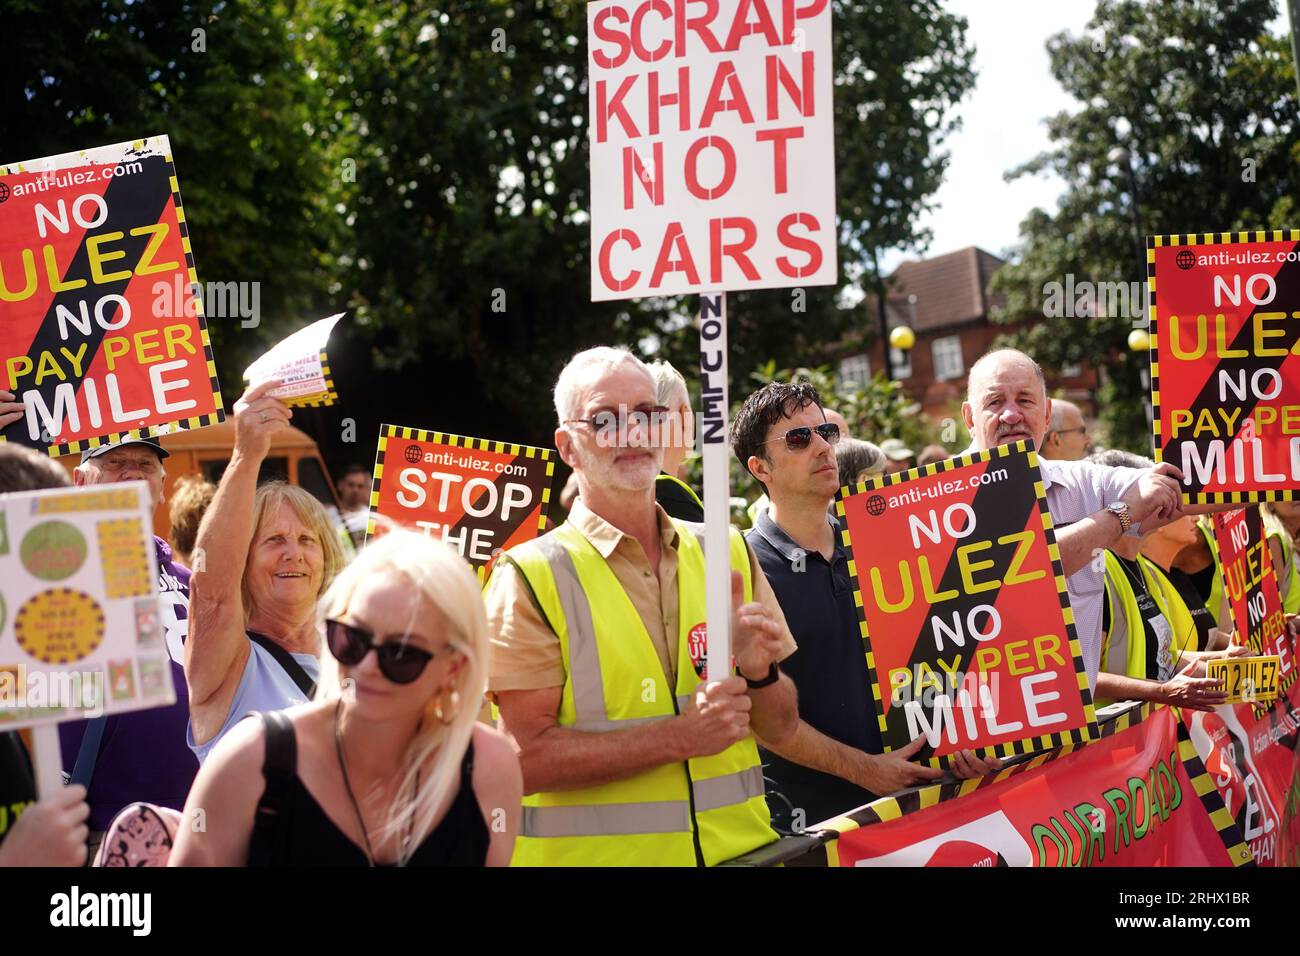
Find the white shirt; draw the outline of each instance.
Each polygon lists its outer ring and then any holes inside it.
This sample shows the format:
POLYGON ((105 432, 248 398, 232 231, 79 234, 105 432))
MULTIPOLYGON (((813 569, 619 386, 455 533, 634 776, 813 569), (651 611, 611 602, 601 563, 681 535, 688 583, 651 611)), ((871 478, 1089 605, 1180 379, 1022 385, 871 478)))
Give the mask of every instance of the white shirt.
MULTIPOLYGON (((1090 462, 1050 460, 1039 458, 1048 507, 1057 530, 1083 519, 1122 499, 1130 488, 1145 472, 1141 469, 1102 466, 1090 462)), ((1101 626, 1104 597, 1104 563, 1099 555, 1066 579, 1075 620, 1077 635, 1091 688, 1095 686, 1101 653, 1101 626)))

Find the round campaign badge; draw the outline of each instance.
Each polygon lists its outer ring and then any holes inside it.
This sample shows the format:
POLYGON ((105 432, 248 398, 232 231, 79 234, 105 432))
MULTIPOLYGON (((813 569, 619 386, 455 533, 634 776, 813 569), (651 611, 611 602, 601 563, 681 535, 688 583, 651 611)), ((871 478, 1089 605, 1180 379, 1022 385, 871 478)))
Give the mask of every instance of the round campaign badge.
POLYGON ((87 556, 87 546, 85 538, 79 529, 70 523, 59 521, 46 521, 34 526, 24 535, 20 547, 20 558, 23 566, 32 576, 45 581, 57 581, 66 579, 80 570, 87 556))
POLYGON ((68 588, 57 588, 35 595, 18 608, 14 618, 14 630, 17 643, 30 656, 45 663, 60 664, 75 662, 93 653, 103 640, 105 629, 105 615, 99 604, 90 595, 68 588))
POLYGON ((698 677, 703 678, 706 670, 707 660, 707 627, 706 622, 700 622, 690 629, 687 640, 688 648, 691 660, 698 677))

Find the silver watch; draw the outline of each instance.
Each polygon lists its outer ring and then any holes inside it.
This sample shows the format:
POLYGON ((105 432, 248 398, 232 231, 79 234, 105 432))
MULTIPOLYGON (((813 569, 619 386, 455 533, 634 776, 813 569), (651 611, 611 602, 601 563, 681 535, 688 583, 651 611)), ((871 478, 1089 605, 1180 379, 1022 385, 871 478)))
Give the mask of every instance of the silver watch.
POLYGON ((1131 525, 1131 521, 1129 507, 1126 502, 1116 502, 1108 505, 1106 509, 1116 516, 1120 523, 1123 533, 1127 533, 1131 525))

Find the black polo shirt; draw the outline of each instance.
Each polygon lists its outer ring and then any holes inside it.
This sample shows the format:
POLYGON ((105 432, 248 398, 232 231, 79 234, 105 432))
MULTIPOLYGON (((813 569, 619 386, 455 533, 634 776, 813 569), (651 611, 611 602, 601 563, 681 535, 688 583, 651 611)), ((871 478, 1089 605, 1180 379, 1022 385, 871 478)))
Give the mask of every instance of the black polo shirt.
MULTIPOLYGON (((804 551, 763 511, 746 536, 780 604, 798 649, 780 665, 797 687, 800 718, 830 738, 874 755, 884 751, 876 718, 846 552, 836 518, 827 516, 834 530, 835 552, 829 564, 818 551, 804 551)), ((792 763, 763 749, 764 774, 770 780, 768 800, 775 824, 788 831, 792 808, 802 808, 805 827, 831 818, 875 799, 876 795, 848 781, 792 763)))

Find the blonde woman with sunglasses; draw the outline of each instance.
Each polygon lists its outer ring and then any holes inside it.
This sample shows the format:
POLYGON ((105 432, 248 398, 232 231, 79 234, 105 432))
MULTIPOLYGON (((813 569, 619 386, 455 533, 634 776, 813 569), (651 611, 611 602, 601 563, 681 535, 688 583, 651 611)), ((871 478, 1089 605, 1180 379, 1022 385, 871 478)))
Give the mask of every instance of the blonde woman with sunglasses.
POLYGON ((318 607, 327 639, 316 697, 308 704, 242 721, 224 738, 204 764, 190 794, 171 865, 359 865, 507 865, 512 852, 522 799, 522 778, 517 758, 503 736, 475 720, 486 687, 488 635, 479 582, 464 561, 444 544, 410 532, 392 530, 362 552, 334 581, 318 607))

